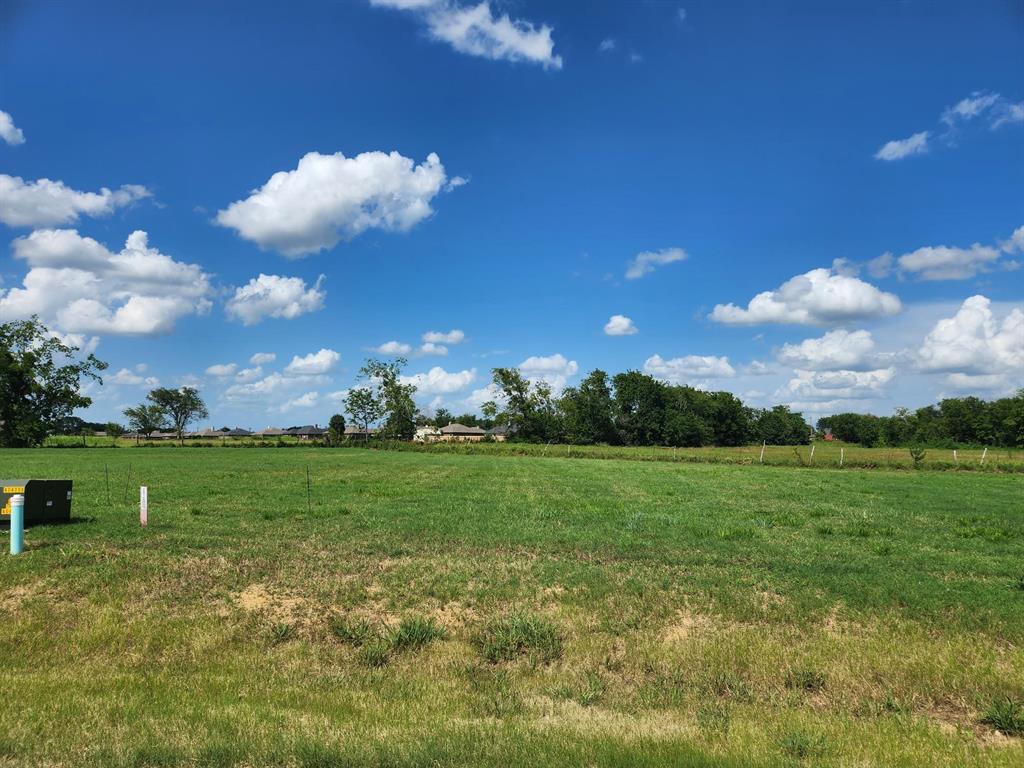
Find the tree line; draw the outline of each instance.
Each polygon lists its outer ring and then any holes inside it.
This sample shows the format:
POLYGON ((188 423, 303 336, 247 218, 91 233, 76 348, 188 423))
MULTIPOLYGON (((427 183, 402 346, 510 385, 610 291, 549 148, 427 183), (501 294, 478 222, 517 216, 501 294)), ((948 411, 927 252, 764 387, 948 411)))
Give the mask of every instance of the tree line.
MULTIPOLYGON (((440 427, 455 421, 474 427, 505 426, 509 439, 527 442, 651 446, 734 446, 763 442, 773 445, 805 444, 815 435, 803 416, 782 405, 766 408, 751 408, 730 392, 710 392, 666 383, 636 370, 610 376, 602 370, 591 371, 579 384, 556 394, 547 382, 527 379, 517 368, 493 368, 492 377, 496 398, 481 405, 481 415, 469 413, 457 416, 442 408, 431 415, 418 410, 414 401, 416 387, 401 375, 408 361, 400 357, 390 361, 368 359, 358 374, 359 385, 348 392, 343 409, 365 439, 376 426, 375 438, 411 440, 418 425, 433 424, 440 427)), ((0 324, 0 447, 27 447, 41 444, 47 435, 67 432, 71 425, 83 431, 89 426, 72 414, 93 401, 81 390, 84 382, 103 383, 100 374, 108 366, 91 354, 79 358, 77 350, 33 319, 0 324)), ((820 418, 817 425, 819 434, 829 433, 838 440, 870 446, 949 446, 963 444, 1024 447, 1024 389, 1014 396, 988 401, 973 397, 943 399, 939 404, 914 410, 900 409, 888 417, 846 413, 820 418)), ((123 411, 130 430, 143 435, 170 428, 181 438, 189 423, 208 416, 208 409, 196 388, 154 388, 141 404, 123 411)), ((346 418, 338 413, 330 418, 328 438, 334 445, 345 439, 346 418)), ((124 429, 113 422, 105 427, 113 437, 124 429)))
POLYGON ((950 448, 960 445, 986 445, 1002 447, 1024 447, 1024 388, 1013 396, 987 401, 976 397, 946 398, 938 403, 911 411, 901 407, 891 416, 878 416, 854 413, 843 413, 821 418, 817 423, 819 432, 829 431, 837 439, 869 447, 919 445, 950 448))

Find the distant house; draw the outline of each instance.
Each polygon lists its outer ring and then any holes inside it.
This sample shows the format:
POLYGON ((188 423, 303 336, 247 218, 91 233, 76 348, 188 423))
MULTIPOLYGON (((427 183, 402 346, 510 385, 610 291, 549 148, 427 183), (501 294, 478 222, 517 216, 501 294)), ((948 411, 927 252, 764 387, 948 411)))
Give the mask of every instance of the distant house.
POLYGON ((472 427, 456 423, 452 423, 439 429, 440 435, 438 440, 448 442, 477 442, 482 441, 486 433, 484 429, 477 427, 472 427))
POLYGON ((507 440, 509 432, 509 428, 505 425, 497 425, 487 430, 485 434, 489 438, 497 442, 503 442, 507 440))
POLYGON ((366 428, 366 429, 352 425, 347 425, 344 431, 344 437, 351 439, 367 439, 376 435, 378 430, 374 428, 366 428))
POLYGON ((279 437, 285 435, 285 430, 273 427, 268 427, 253 434, 257 437, 279 437))
POLYGON ((284 435, 294 436, 301 440, 307 440, 320 439, 326 435, 327 430, 316 425, 305 425, 307 426, 293 427, 284 430, 284 435))

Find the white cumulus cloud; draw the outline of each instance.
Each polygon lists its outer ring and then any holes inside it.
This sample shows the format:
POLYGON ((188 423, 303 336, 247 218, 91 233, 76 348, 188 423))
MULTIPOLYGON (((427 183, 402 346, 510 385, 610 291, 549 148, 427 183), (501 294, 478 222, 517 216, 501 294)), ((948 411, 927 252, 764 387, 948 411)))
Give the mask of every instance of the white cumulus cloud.
POLYGON ((397 355, 401 356, 408 355, 413 350, 411 345, 394 340, 379 345, 372 350, 382 355, 397 355))
POLYGON ((210 366, 205 369, 205 374, 219 378, 229 377, 234 375, 237 369, 237 364, 233 363, 229 363, 225 364, 215 364, 210 366))
POLYGON ((822 337, 806 339, 797 344, 785 343, 776 356, 779 362, 797 368, 817 370, 859 369, 872 364, 875 354, 875 343, 870 331, 860 330, 851 332, 841 329, 826 332, 822 337))
POLYGON ((308 286, 304 280, 298 277, 261 274, 245 285, 237 288, 224 307, 228 316, 241 321, 245 325, 254 325, 267 318, 293 319, 304 314, 323 309, 326 292, 321 288, 326 276, 321 275, 313 286, 308 286))
POLYGON ((736 372, 727 357, 691 355, 666 359, 655 353, 644 362, 644 371, 654 377, 673 384, 699 383, 709 378, 725 378, 734 376, 736 372))
POLYGON ((573 360, 569 360, 559 353, 548 356, 531 356, 519 364, 518 369, 531 381, 542 381, 548 384, 554 392, 558 392, 565 387, 569 379, 577 373, 579 369, 578 363, 573 360))
POLYGON ((313 391, 309 391, 295 398, 288 400, 279 407, 279 412, 286 413, 293 410, 297 410, 313 408, 318 404, 320 396, 319 392, 313 391))
POLYGON ((611 336, 617 336, 632 335, 638 333, 638 329, 629 317, 622 315, 612 315, 609 320, 604 326, 604 334, 611 336))
POLYGON ((555 53, 551 27, 546 25, 537 26, 530 22, 512 18, 507 14, 495 15, 489 0, 483 0, 477 4, 463 5, 453 0, 371 0, 372 5, 414 12, 425 26, 430 37, 448 44, 456 51, 493 60, 537 63, 546 68, 561 69, 562 58, 555 53))
POLYGON ((339 152, 328 156, 313 151, 305 155, 294 170, 277 172, 262 186, 245 199, 234 202, 216 215, 216 223, 236 230, 239 235, 265 249, 273 249, 293 258, 328 249, 371 228, 389 231, 406 231, 432 214, 431 201, 445 188, 446 174, 438 156, 432 152, 420 165, 396 152, 387 153, 376 151, 348 157, 339 152))
POLYGON ((453 329, 447 332, 431 331, 425 332, 422 336, 422 341, 426 343, 452 344, 452 345, 461 343, 465 339, 465 335, 463 331, 458 329, 453 329))
POLYGON ((416 351, 417 356, 445 356, 448 354, 448 350, 447 346, 428 341, 421 345, 416 351))
POLYGON ((837 400, 870 398, 879 396, 896 375, 895 368, 890 367, 881 369, 862 371, 841 370, 820 372, 816 371, 796 370, 793 378, 775 393, 776 398, 782 400, 837 400))
POLYGON ((914 134, 905 139, 888 141, 874 155, 875 159, 886 161, 893 161, 916 155, 923 154, 928 151, 928 141, 930 133, 925 130, 914 134))
POLYGON ((270 363, 276 360, 276 353, 266 353, 260 352, 254 354, 250 357, 249 362, 254 365, 261 365, 270 363))
POLYGON ((292 360, 284 369, 284 373, 288 375, 322 375, 333 369, 341 359, 340 353, 330 349, 322 348, 319 351, 302 356, 293 356, 292 360))
POLYGON ((0 174, 0 221, 12 227, 45 227, 74 223, 83 215, 92 217, 108 215, 118 208, 123 207, 150 196, 150 192, 142 185, 125 185, 117 190, 102 188, 97 192, 83 192, 72 189, 60 181, 54 181, 45 178, 34 181, 27 181, 19 177, 0 174))
POLYGON ((941 246, 923 247, 898 257, 897 263, 901 272, 913 275, 922 280, 954 280, 971 278, 978 274, 989 270, 1000 257, 1000 249, 975 243, 968 248, 941 246))
POLYGON ((0 110, 0 139, 2 139, 8 144, 13 146, 23 144, 25 140, 23 131, 15 126, 12 116, 7 112, 0 110))
POLYGON ((466 370, 449 372, 436 365, 427 372, 401 377, 403 383, 416 385, 418 394, 447 394, 463 390, 476 380, 476 368, 466 370))
POLYGON ((984 375, 991 374, 1008 373, 1016 375, 1019 381, 1024 381, 1024 313, 1020 307, 1015 307, 1000 320, 993 313, 990 300, 983 295, 975 295, 965 300, 953 317, 939 320, 925 338, 917 356, 918 364, 921 370, 928 371, 984 375))
POLYGON ((178 320, 187 315, 206 313, 209 309, 211 288, 208 275, 197 265, 179 262, 149 246, 147 232, 137 230, 128 236, 124 249, 115 253, 91 238, 80 236, 76 230, 38 230, 13 242, 14 256, 30 266, 21 286, 0 291, 0 320, 22 318, 37 314, 52 328, 63 332, 89 334, 146 335, 171 332, 178 320))
POLYGON ((253 367, 239 370, 235 375, 235 380, 240 383, 245 383, 254 381, 262 377, 263 373, 262 367, 257 365, 253 367))
POLYGON ((141 371, 136 372, 126 368, 122 368, 111 376, 103 378, 106 382, 114 384, 133 386, 143 385, 153 387, 159 386, 159 380, 155 377, 147 377, 140 375, 141 371))
POLYGON ((792 278, 776 289, 758 294, 743 308, 732 304, 716 305, 709 318, 724 324, 746 325, 764 323, 777 323, 811 325, 822 325, 895 315, 902 309, 899 298, 855 277, 836 273, 831 269, 820 268, 792 278))
POLYGON ((639 253, 628 263, 625 278, 631 280, 637 279, 654 271, 657 267, 685 260, 689 255, 681 248, 674 247, 653 251, 647 251, 639 253))

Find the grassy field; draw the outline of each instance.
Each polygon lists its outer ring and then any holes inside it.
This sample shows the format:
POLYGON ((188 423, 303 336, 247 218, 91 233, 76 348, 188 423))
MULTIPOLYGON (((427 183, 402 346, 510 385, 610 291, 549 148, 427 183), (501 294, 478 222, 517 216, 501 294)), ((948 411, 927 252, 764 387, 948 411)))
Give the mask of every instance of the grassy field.
POLYGON ((1024 725, 1024 629, 1024 474, 791 468, 768 466, 345 449, 235 450, 157 448, 0 451, 0 473, 7 477, 71 477, 75 483, 75 524, 29 529, 25 556, 0 556, 0 766, 345 766, 349 765, 620 766, 1021 766, 1023 739, 1003 733, 1024 725), (150 486, 150 527, 139 528, 135 504, 140 483, 150 486))
MULTIPOLYGON (((697 463, 716 463, 821 468, 876 469, 915 469, 1010 472, 1024 472, 1024 449, 966 447, 955 450, 947 448, 927 448, 916 466, 908 448, 871 448, 828 441, 818 441, 812 446, 766 446, 762 454, 762 446, 678 448, 655 446, 636 447, 628 446, 508 443, 442 443, 386 442, 374 440, 367 444, 354 440, 350 447, 369 447, 379 450, 395 450, 434 453, 497 456, 524 456, 609 459, 697 463)), ((249 448, 302 447, 310 445, 293 437, 255 438, 187 439, 182 447, 167 441, 136 441, 127 439, 94 438, 56 436, 48 438, 47 445, 51 447, 121 447, 249 448)))

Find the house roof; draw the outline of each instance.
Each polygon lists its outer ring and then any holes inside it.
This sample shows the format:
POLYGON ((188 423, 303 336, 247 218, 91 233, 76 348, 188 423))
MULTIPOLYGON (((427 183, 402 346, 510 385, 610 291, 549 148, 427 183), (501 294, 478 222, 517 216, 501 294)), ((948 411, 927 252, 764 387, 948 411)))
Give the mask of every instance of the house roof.
POLYGON ((308 426, 294 427, 284 430, 284 434, 291 435, 324 435, 328 430, 317 426, 307 425, 308 426))
POLYGON ((377 430, 373 428, 364 429, 353 425, 349 425, 344 429, 344 434, 351 435, 375 434, 377 430))
POLYGON ((452 423, 440 429, 441 434, 446 435, 483 435, 487 433, 484 429, 477 427, 472 427, 456 423, 452 423))
POLYGON ((283 436, 285 433, 284 429, 269 427, 255 433, 256 435, 261 436, 283 436))
POLYGON ((485 432, 491 435, 504 435, 509 433, 509 428, 505 425, 495 425, 495 426, 485 432))

